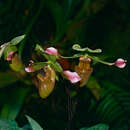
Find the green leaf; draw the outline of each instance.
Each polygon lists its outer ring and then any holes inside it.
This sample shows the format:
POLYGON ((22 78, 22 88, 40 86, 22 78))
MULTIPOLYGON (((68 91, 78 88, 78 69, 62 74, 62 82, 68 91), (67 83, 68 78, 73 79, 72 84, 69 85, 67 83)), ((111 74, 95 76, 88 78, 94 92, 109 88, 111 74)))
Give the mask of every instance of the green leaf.
POLYGON ((38 44, 36 44, 35 51, 39 54, 43 56, 48 60, 49 60, 49 55, 45 54, 45 50, 38 44))
POLYGON ((18 81, 18 78, 11 74, 7 72, 0 72, 0 88, 4 87, 17 81, 18 81))
POLYGON ((37 71, 41 69, 45 66, 49 64, 46 62, 36 62, 38 63, 34 63, 31 67, 32 72, 33 71, 37 71))
POLYGON ((102 97, 100 101, 96 104, 95 105, 93 108, 95 107, 96 109, 96 114, 98 115, 98 119, 101 121, 106 122, 112 125, 112 130, 117 130, 115 129, 121 128, 121 130, 123 130, 122 126, 130 126, 130 122, 128 122, 130 114, 129 115, 130 107, 130 96, 129 92, 124 91, 123 89, 119 89, 119 87, 115 85, 107 83, 102 87, 104 88, 102 92, 102 97), (105 88, 106 87, 108 88, 105 88))
POLYGON ((27 119, 29 122, 32 128, 32 130, 43 130, 43 128, 41 128, 41 127, 35 120, 30 117, 26 115, 27 119))
POLYGON ((4 47, 0 48, 0 60, 2 56, 6 47, 5 45, 4 47))
POLYGON ((20 88, 20 86, 17 87, 19 88, 17 88, 11 93, 11 97, 10 98, 2 107, 0 115, 1 118, 5 118, 11 120, 15 120, 15 119, 19 113, 20 110, 29 91, 31 89, 27 88, 20 88))
POLYGON ((105 124, 98 124, 89 128, 82 128, 79 130, 109 130, 109 126, 105 124))
POLYGON ((36 44, 35 51, 36 51, 40 53, 45 53, 44 49, 38 44, 36 44))
POLYGON ((51 64, 52 68, 54 68, 55 71, 59 72, 63 72, 63 70, 61 66, 58 62, 53 63, 51 64))
POLYGON ((25 35, 22 35, 14 38, 10 41, 10 45, 16 45, 20 43, 25 37, 25 35))
POLYGON ((17 123, 14 121, 7 120, 5 119, 1 119, 0 122, 0 130, 23 130, 23 129, 18 127, 17 123))
POLYGON ((23 130, 32 130, 31 126, 28 124, 27 124, 23 126, 22 129, 23 130))

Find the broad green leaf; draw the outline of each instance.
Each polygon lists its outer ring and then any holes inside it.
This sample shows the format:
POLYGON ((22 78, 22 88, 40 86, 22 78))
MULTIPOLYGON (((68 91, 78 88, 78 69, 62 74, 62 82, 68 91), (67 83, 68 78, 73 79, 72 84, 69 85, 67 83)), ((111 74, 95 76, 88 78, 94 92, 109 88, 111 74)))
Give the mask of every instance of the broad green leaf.
POLYGON ((82 128, 79 130, 109 130, 109 126, 105 124, 100 124, 93 126, 89 128, 82 128))
POLYGON ((41 127, 35 120, 30 117, 26 115, 27 119, 29 122, 32 128, 32 130, 43 130, 43 128, 41 128, 41 127))
POLYGON ((19 87, 14 90, 16 91, 13 91, 10 98, 2 107, 0 115, 1 118, 5 118, 11 120, 15 120, 15 119, 19 113, 20 110, 29 91, 29 88, 23 88, 19 86, 17 86, 19 87))
POLYGON ((27 124, 23 126, 22 129, 23 130, 32 130, 31 126, 28 124, 27 124))
POLYGON ((14 38, 10 41, 10 45, 16 45, 20 43, 25 37, 25 35, 22 35, 14 38))
MULTIPOLYGON (((107 89, 102 89, 104 90, 103 92, 103 96, 102 98, 98 104, 98 106, 96 103, 96 113, 101 121, 105 121, 109 123, 113 123, 113 128, 114 126, 113 130, 115 130, 122 127, 123 126, 119 126, 122 124, 125 125, 124 122, 125 120, 129 120, 129 116, 128 114, 130 110, 130 95, 127 91, 126 93, 122 88, 122 90, 117 87, 119 86, 114 86, 109 84, 107 88, 107 89)), ((128 122, 126 122, 126 127, 128 124, 128 122)), ((108 85, 104 85, 104 88, 107 86, 108 85)))
POLYGON ((18 78, 11 74, 7 72, 0 72, 0 88, 4 87, 17 81, 18 81, 18 78))
POLYGON ((5 119, 1 119, 0 122, 0 130, 23 130, 23 129, 18 127, 17 123, 14 121, 7 120, 5 119))

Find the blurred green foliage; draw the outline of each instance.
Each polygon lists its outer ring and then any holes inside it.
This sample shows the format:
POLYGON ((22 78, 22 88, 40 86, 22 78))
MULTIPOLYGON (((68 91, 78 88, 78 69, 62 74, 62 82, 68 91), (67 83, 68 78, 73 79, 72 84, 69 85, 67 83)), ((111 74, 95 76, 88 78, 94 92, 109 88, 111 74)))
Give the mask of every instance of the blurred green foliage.
POLYGON ((73 116, 71 123, 71 129, 76 130, 84 127, 87 128, 100 123, 108 124, 112 130, 130 130, 130 81, 129 79, 130 75, 128 70, 130 55, 130 7, 130 0, 61 0, 2 0, 0 2, 0 45, 12 39, 13 37, 25 34, 26 37, 19 46, 19 54, 26 65, 34 50, 35 45, 38 43, 43 46, 56 46, 62 54, 67 55, 72 54, 71 46, 75 43, 77 43, 84 47, 88 46, 93 49, 100 48, 103 50, 102 59, 107 59, 111 61, 121 57, 128 60, 127 65, 125 69, 120 69, 97 64, 93 67, 94 71, 87 85, 77 92, 73 86, 60 79, 60 82, 56 83, 54 92, 46 99, 44 100, 39 97, 37 90, 31 83, 23 83, 21 79, 14 77, 14 73, 11 73, 7 62, 2 59, 0 63, 0 117, 10 120, 16 120, 21 127, 28 123, 25 119, 26 114, 37 120, 42 127, 49 130, 58 130, 69 129, 70 123, 68 120, 67 103, 68 99, 66 94, 65 87, 69 85, 71 92, 75 94, 71 98, 71 108, 73 112, 72 116, 73 116))

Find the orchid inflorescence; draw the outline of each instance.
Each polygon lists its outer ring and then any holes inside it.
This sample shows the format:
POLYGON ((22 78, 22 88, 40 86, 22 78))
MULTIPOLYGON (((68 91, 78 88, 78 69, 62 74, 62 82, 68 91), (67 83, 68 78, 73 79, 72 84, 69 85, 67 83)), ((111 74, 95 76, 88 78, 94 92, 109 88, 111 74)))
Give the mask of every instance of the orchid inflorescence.
POLYGON ((80 86, 78 87, 83 87, 87 82, 93 70, 94 69, 90 67, 91 62, 93 61, 101 63, 110 66, 115 66, 119 68, 123 68, 127 65, 126 64, 127 61, 121 58, 119 58, 114 62, 112 63, 104 61, 95 56, 91 55, 92 54, 97 53, 101 53, 102 51, 101 49, 97 49, 93 50, 87 47, 85 48, 81 48, 80 45, 76 44, 73 45, 72 49, 78 52, 79 53, 69 57, 65 57, 59 54, 59 52, 56 48, 52 47, 49 47, 44 50, 41 46, 37 44, 35 48, 35 53, 43 57, 43 62, 36 62, 38 59, 35 62, 35 59, 30 61, 29 65, 25 67, 17 53, 18 51, 16 45, 22 41, 25 37, 25 35, 23 35, 15 38, 11 40, 11 41, 0 46, 0 59, 3 54, 6 61, 7 60, 12 70, 16 71, 23 74, 23 71, 25 75, 30 74, 30 77, 32 77, 32 81, 38 89, 41 98, 45 98, 48 97, 54 88, 55 84, 55 79, 59 80, 58 79, 58 73, 60 73, 63 78, 68 80, 73 84, 77 84, 80 86), (73 69, 73 73, 69 68, 64 68, 63 64, 67 64, 66 63, 68 58, 73 58, 71 59, 79 58, 79 64, 73 69), (60 61, 64 59, 65 62, 62 64, 60 61))

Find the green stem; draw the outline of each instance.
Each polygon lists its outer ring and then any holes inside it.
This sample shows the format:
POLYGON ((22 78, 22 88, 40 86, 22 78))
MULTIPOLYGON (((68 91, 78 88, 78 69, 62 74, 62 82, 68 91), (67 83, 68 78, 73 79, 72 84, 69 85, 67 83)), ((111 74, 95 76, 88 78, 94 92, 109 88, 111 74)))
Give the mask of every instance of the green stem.
POLYGON ((92 56, 88 55, 88 57, 100 63, 111 66, 115 64, 114 63, 106 62, 101 60, 97 57, 92 56))
POLYGON ((60 55, 61 58, 70 59, 76 58, 84 56, 83 54, 76 54, 74 55, 69 57, 63 56, 60 55))

